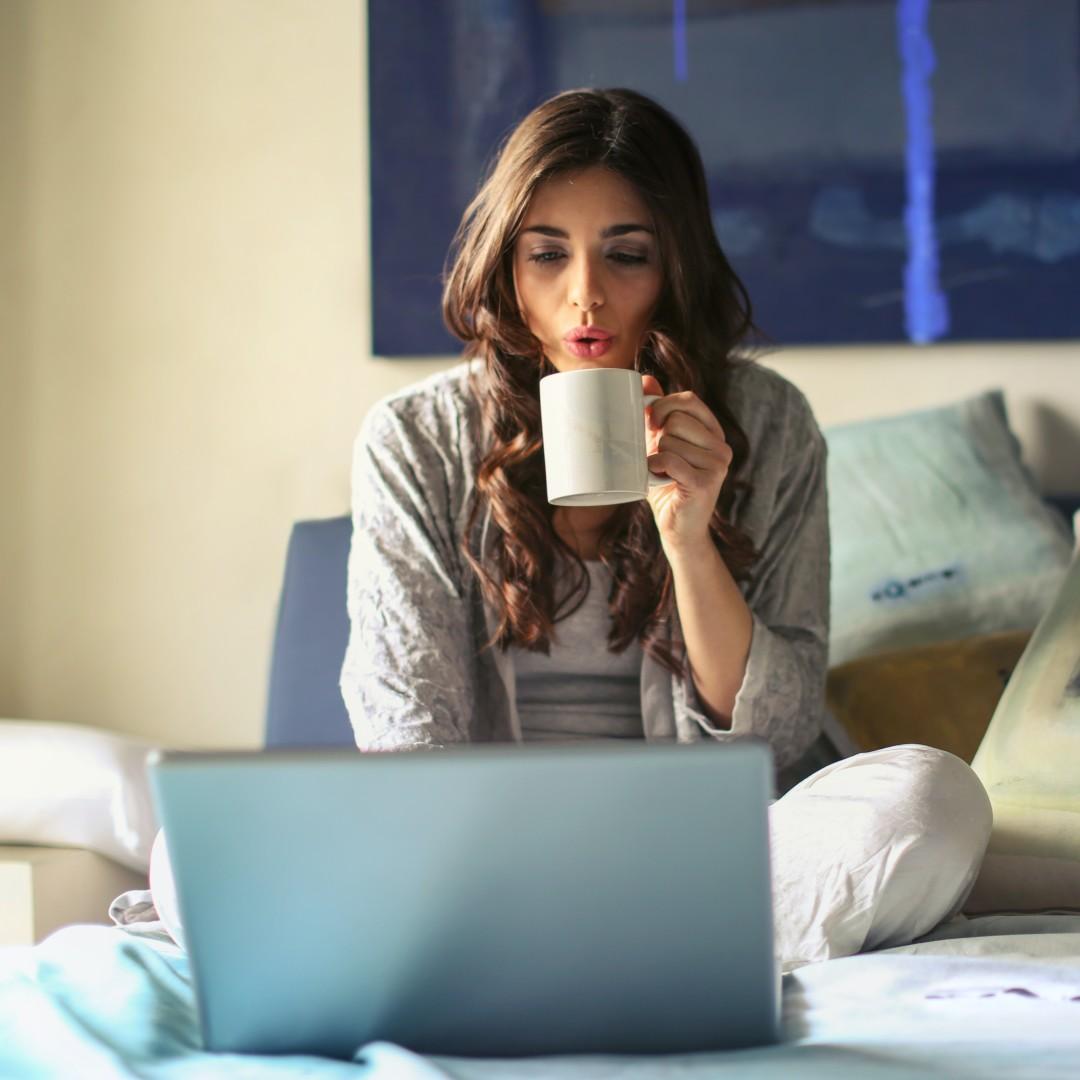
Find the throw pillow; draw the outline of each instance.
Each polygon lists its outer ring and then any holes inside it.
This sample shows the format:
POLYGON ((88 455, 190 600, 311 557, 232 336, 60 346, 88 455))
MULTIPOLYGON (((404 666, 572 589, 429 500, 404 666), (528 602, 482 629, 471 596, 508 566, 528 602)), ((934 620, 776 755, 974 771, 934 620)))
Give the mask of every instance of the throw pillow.
POLYGON ((834 666, 864 655, 1005 630, 1031 630, 1052 600, 1070 557, 1072 541, 1066 522, 1044 503, 1020 459, 1018 444, 1008 426, 1002 392, 994 390, 948 406, 827 429, 832 571, 830 662, 834 666))
POLYGON ((970 764, 1007 682, 1031 635, 1028 631, 1011 631, 902 650, 854 660, 832 669, 827 676, 827 701, 830 712, 861 752, 910 742, 947 750, 970 764))

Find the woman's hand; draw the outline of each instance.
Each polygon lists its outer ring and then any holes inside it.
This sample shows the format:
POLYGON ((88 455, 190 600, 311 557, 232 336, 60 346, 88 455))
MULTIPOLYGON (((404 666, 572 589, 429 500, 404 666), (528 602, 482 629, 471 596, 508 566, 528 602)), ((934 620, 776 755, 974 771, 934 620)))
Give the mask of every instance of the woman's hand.
MULTIPOLYGON (((670 558, 713 548, 708 527, 733 456, 720 423, 708 407, 691 391, 661 396, 646 409, 648 465, 652 473, 671 477, 676 482, 650 489, 648 497, 665 552, 670 558)), ((662 395, 662 387, 653 375, 642 375, 643 393, 662 395)))

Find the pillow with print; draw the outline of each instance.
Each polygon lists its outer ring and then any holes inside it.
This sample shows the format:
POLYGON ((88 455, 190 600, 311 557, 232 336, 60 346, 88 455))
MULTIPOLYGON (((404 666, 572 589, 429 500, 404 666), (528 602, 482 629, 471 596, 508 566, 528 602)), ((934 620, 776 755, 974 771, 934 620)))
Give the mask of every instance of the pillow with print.
POLYGON ((1003 395, 997 389, 951 405, 826 429, 832 558, 830 665, 838 665, 865 655, 1003 631, 1032 630, 1059 588, 1071 553, 1072 539, 1064 518, 1044 503, 1020 458, 1018 442, 1008 426, 1003 395))

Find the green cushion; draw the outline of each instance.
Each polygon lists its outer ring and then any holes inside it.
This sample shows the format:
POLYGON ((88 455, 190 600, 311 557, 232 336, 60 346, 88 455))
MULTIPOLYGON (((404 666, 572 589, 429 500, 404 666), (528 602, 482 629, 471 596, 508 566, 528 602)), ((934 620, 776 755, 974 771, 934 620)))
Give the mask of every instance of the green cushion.
POLYGON ((1003 396, 996 390, 947 406, 826 429, 832 550, 830 664, 835 665, 866 655, 1002 631, 1032 630, 1055 595, 1070 557, 1072 540, 1065 520, 1045 505, 1019 457, 1019 445, 1008 427, 1003 396))

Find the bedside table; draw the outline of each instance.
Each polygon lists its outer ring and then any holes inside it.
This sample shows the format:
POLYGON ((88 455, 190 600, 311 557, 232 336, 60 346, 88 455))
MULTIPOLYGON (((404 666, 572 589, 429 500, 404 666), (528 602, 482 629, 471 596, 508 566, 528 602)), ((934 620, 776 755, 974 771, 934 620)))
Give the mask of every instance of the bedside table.
POLYGON ((0 846, 0 945, 34 945, 57 928, 74 923, 95 923, 109 925, 108 906, 115 897, 126 890, 147 888, 147 877, 82 847, 0 846))

